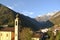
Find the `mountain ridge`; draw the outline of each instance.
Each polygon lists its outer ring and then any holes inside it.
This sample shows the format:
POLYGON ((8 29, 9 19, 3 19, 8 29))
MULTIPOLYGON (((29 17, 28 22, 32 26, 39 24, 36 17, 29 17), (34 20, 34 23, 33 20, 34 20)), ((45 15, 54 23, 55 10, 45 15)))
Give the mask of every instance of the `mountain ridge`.
POLYGON ((16 14, 19 14, 19 17, 21 21, 21 26, 24 27, 28 27, 35 31, 36 30, 38 30, 42 28, 47 28, 52 26, 54 24, 48 20, 45 22, 39 22, 37 21, 33 18, 31 18, 20 13, 14 11, 5 6, 0 4, 0 25, 8 25, 10 27, 14 27, 14 21, 16 14))

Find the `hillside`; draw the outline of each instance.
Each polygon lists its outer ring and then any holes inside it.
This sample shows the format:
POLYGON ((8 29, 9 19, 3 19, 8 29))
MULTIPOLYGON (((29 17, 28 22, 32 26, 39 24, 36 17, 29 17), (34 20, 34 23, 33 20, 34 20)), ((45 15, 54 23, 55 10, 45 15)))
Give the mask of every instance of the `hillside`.
POLYGON ((33 30, 37 30, 39 28, 38 25, 35 24, 39 23, 35 20, 31 18, 20 13, 14 11, 5 6, 1 4, 0 5, 0 26, 3 25, 8 25, 9 27, 13 27, 14 25, 14 21, 16 14, 19 14, 19 18, 21 22, 21 26, 24 27, 29 27, 33 29, 33 30))
POLYGON ((8 25, 8 27, 14 27, 14 21, 16 14, 19 14, 19 18, 21 22, 21 26, 24 27, 28 27, 32 29, 33 30, 38 30, 42 28, 45 28, 50 27, 54 24, 48 20, 45 22, 39 22, 37 21, 33 18, 31 18, 20 13, 14 11, 5 6, 1 4, 0 5, 0 26, 3 25, 8 25))
POLYGON ((54 23, 54 24, 58 24, 59 26, 60 22, 60 11, 56 12, 50 19, 50 21, 54 23))
POLYGON ((14 22, 13 22, 15 18, 16 12, 13 12, 15 11, 8 9, 10 8, 3 6, 5 5, 0 4, 0 25, 9 25, 13 26, 14 22))

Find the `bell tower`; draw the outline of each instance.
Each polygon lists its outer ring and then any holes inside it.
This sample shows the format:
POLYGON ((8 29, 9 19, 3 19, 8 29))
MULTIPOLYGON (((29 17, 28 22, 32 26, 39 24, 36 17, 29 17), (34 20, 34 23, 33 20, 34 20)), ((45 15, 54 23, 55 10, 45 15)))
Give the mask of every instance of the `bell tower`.
POLYGON ((19 23, 18 25, 19 20, 18 15, 19 17, 18 13, 16 16, 15 23, 15 39, 13 40, 18 40, 19 28, 19 23))

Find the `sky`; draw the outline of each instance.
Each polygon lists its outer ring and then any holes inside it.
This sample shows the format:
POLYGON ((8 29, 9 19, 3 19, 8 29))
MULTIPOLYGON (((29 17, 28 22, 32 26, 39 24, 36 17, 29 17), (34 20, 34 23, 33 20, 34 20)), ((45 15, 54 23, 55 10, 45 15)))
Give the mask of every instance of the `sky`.
POLYGON ((50 14, 52 13, 50 12, 60 11, 60 0, 0 0, 0 3, 6 6, 15 11, 25 15, 28 16, 32 18, 34 18, 38 16, 44 15, 49 13, 50 14))

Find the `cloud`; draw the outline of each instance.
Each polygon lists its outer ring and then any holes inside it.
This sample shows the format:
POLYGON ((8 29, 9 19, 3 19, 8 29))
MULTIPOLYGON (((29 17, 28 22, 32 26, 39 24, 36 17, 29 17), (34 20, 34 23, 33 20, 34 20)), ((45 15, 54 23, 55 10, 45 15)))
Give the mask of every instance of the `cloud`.
POLYGON ((13 7, 9 6, 7 6, 8 8, 13 9, 13 7))
POLYGON ((58 12, 57 9, 56 11, 47 13, 47 14, 42 15, 38 15, 37 17, 41 17, 45 15, 48 16, 52 16, 58 12))
POLYGON ((27 16, 35 14, 33 13, 35 12, 24 11, 21 12, 21 13, 27 16))
POLYGON ((55 11, 53 12, 48 13, 45 15, 50 16, 48 15, 52 16, 59 11, 55 11))
POLYGON ((33 15, 35 13, 33 12, 27 12, 31 15, 33 15))
POLYGON ((49 16, 50 15, 51 16, 55 14, 56 13, 47 13, 49 14, 45 14, 49 16))
POLYGON ((38 17, 41 17, 43 15, 38 15, 38 17))

